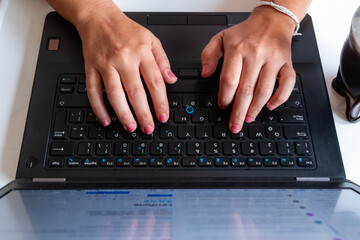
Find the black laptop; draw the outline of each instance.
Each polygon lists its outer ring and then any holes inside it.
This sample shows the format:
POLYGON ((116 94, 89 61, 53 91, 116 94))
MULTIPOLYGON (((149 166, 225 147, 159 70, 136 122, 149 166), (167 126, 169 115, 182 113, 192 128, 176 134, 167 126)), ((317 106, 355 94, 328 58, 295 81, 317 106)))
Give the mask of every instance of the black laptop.
POLYGON ((170 120, 164 124, 156 121, 154 134, 146 135, 138 131, 130 133, 123 130, 104 93, 104 100, 112 116, 112 124, 105 128, 100 125, 91 108, 86 94, 84 64, 80 39, 75 28, 54 11, 46 17, 16 179, 0 190, 0 232, 4 239, 302 239, 360 239, 360 187, 346 180, 314 32, 310 16, 304 18, 300 30, 302 35, 294 38, 292 44, 293 63, 297 76, 295 87, 288 101, 274 111, 264 108, 252 123, 246 123, 240 133, 234 134, 228 130, 229 110, 220 110, 216 103, 221 63, 214 75, 207 79, 201 78, 200 54, 213 35, 246 19, 250 13, 126 13, 130 18, 152 31, 161 41, 170 60, 172 69, 179 79, 175 84, 167 86, 170 109, 170 120))

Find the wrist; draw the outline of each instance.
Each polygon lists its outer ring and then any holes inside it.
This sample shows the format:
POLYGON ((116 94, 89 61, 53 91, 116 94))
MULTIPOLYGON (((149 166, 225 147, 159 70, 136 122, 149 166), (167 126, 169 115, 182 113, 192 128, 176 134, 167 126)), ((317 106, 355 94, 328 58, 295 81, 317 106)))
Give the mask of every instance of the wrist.
POLYGON ((256 19, 259 23, 269 27, 274 31, 282 34, 289 37, 292 37, 295 29, 296 29, 297 25, 296 21, 290 17, 283 13, 275 9, 270 6, 259 6, 254 9, 250 17, 252 19, 256 19))

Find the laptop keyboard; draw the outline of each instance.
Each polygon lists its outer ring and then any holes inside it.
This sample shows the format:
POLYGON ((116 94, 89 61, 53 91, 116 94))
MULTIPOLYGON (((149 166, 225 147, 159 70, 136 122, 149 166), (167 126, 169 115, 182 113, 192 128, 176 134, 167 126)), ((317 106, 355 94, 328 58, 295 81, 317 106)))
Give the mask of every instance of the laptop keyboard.
MULTIPOLYGON (((170 120, 165 124, 158 122, 155 118, 155 132, 151 135, 146 135, 138 129, 132 133, 125 131, 117 119, 106 98, 106 93, 104 98, 112 118, 112 124, 105 128, 100 125, 90 106, 87 97, 85 83, 85 76, 81 74, 61 74, 58 79, 58 84, 49 147, 45 167, 52 170, 127 169, 195 169, 254 169, 314 169, 316 165, 314 160, 310 133, 306 115, 301 85, 300 76, 297 76, 296 84, 288 101, 273 111, 264 108, 254 122, 249 124, 245 123, 243 129, 236 135, 227 130, 231 109, 223 111, 217 107, 217 93, 173 93, 168 93, 170 109, 170 120)), ((194 77, 196 70, 192 69, 180 69, 176 71, 182 75, 194 77)))

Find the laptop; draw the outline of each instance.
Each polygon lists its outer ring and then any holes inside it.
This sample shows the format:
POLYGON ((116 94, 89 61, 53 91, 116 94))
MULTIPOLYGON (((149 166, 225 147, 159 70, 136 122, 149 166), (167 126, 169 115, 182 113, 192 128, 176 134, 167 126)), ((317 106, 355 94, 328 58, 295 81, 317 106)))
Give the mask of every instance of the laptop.
POLYGON ((227 128, 230 111, 218 109, 216 102, 221 62, 215 74, 208 79, 201 79, 200 52, 213 35, 246 19, 250 13, 149 13, 139 12, 125 13, 132 19, 152 31, 161 41, 171 63, 172 69, 179 79, 175 84, 167 86, 170 109, 170 120, 164 124, 157 122, 153 135, 145 135, 138 131, 130 133, 123 130, 108 102, 105 94, 104 100, 112 116, 112 124, 103 129, 92 111, 86 94, 84 64, 80 39, 74 27, 54 11, 46 17, 19 161, 15 180, 0 190, 0 232, 4 239, 287 239, 358 239, 360 235, 360 187, 346 180, 311 18, 307 14, 301 25, 302 36, 294 37, 292 44, 293 63, 297 76, 296 84, 288 101, 274 111, 263 109, 255 121, 245 125, 240 133, 232 135, 227 128))

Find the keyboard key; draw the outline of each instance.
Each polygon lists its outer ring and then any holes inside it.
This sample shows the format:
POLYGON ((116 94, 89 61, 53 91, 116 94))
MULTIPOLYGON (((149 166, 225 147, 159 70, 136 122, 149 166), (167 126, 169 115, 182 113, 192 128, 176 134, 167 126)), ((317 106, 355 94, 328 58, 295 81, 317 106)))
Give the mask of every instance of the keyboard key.
POLYGON ((181 126, 178 126, 178 138, 181 139, 189 139, 193 138, 193 130, 192 126, 183 125, 179 125, 181 126))
POLYGON ((291 139, 307 139, 308 137, 306 126, 284 126, 284 133, 286 138, 291 139))
POLYGON ((108 142, 98 142, 96 145, 96 154, 100 156, 110 155, 111 153, 111 146, 112 144, 108 142))
POLYGON ((236 167, 245 167, 246 165, 246 159, 244 158, 231 158, 231 166, 236 167))
POLYGON ((209 126, 196 126, 195 129, 195 134, 196 138, 203 139, 212 137, 211 136, 211 127, 209 126))
POLYGON ((164 126, 160 127, 159 133, 160 131, 160 138, 163 139, 173 139, 175 136, 176 129, 175 126, 174 126, 166 125, 168 126, 164 126))
POLYGON ((196 107, 196 96, 192 95, 183 95, 182 99, 183 101, 183 107, 187 108, 185 107, 189 106, 196 107))
POLYGON ((72 110, 71 112, 70 110, 69 122, 72 123, 82 123, 84 118, 84 112, 80 110, 72 110))
POLYGON ((214 96, 204 96, 204 95, 199 97, 199 103, 200 107, 209 108, 213 108, 215 105, 215 100, 214 96))
POLYGON ((302 103, 301 96, 299 95, 291 95, 287 101, 285 102, 285 106, 287 107, 296 108, 300 108, 302 107, 302 103))
POLYGON ((195 167, 197 164, 197 159, 194 157, 183 157, 182 160, 182 166, 187 167, 195 167))
POLYGON ((101 158, 100 161, 100 166, 103 167, 114 167, 114 159, 112 158, 101 158))
POLYGON ((98 159, 94 157, 90 157, 85 159, 84 158, 83 165, 83 166, 88 167, 97 167, 98 165, 98 159))
POLYGON ((220 123, 224 122, 224 116, 223 112, 219 111, 218 111, 214 110, 216 111, 211 111, 209 112, 209 116, 210 122, 216 123, 220 123))
POLYGON ((85 133, 86 135, 85 128, 86 127, 73 127, 72 126, 71 131, 70 137, 74 139, 80 139, 85 138, 85 133))
POLYGON ((79 74, 78 79, 79 84, 85 84, 86 82, 86 80, 85 75, 80 75, 79 74))
POLYGON ((158 130, 156 127, 153 132, 150 134, 148 134, 142 133, 142 138, 145 139, 157 139, 158 137, 158 130))
POLYGON ((274 157, 270 157, 268 158, 264 158, 263 161, 265 167, 275 167, 279 165, 279 159, 274 157))
POLYGON ((211 142, 206 142, 205 145, 205 151, 206 155, 210 155, 211 156, 216 155, 220 155, 221 153, 221 143, 217 142, 209 141, 211 142))
POLYGON ((193 123, 205 123, 206 121, 206 114, 205 110, 201 109, 196 109, 191 115, 191 119, 193 123))
POLYGON ((218 167, 225 167, 229 166, 229 160, 228 158, 220 157, 219 158, 215 158, 215 166, 218 167))
POLYGON ((182 155, 183 153, 183 143, 181 142, 170 142, 169 145, 169 149, 168 151, 169 155, 182 155))
POLYGON ((65 94, 58 96, 57 106, 60 107, 75 107, 82 108, 91 107, 91 106, 87 97, 87 95, 83 94, 79 95, 65 94))
POLYGON ((150 150, 150 154, 153 155, 157 156, 162 155, 166 154, 165 153, 165 143, 163 142, 152 142, 151 145, 150 150))
POLYGON ((303 110, 293 109, 288 110, 284 109, 278 111, 279 119, 280 122, 285 123, 301 123, 305 122, 305 119, 303 110))
POLYGON ((259 143, 260 149, 260 154, 263 155, 274 155, 276 153, 276 149, 275 144, 274 142, 261 142, 259 143))
POLYGON ((153 157, 155 158, 150 158, 150 159, 149 163, 150 167, 162 167, 163 165, 163 158, 161 157, 153 157))
POLYGON ((66 114, 67 114, 66 110, 58 110, 55 115, 55 118, 53 132, 53 138, 56 139, 66 139, 68 135, 68 129, 66 126, 66 114))
POLYGON ((188 68, 190 69, 179 69, 179 78, 198 78, 199 76, 199 70, 197 68, 192 69, 188 68))
POLYGON ((114 150, 114 154, 118 156, 125 156, 129 155, 129 143, 127 142, 116 142, 115 145, 114 150))
POLYGON ((91 156, 93 153, 93 143, 91 142, 80 142, 78 145, 78 155, 83 156, 91 156))
POLYGON ((224 155, 239 155, 239 146, 238 142, 225 142, 223 143, 224 155))
POLYGON ((146 167, 147 163, 147 159, 145 158, 134 158, 133 161, 133 166, 136 167, 146 167))
POLYGON ((291 142, 279 142, 277 143, 278 153, 280 155, 292 155, 293 153, 293 147, 291 142))
POLYGON ((127 139, 138 139, 139 137, 139 131, 138 129, 136 130, 135 131, 130 133, 131 132, 125 131, 123 132, 124 138, 127 139))
POLYGON ((309 156, 311 155, 311 151, 310 148, 309 143, 305 142, 297 142, 295 143, 296 153, 299 155, 305 155, 309 156))
POLYGON ((134 142, 132 145, 132 154, 136 156, 147 155, 147 143, 145 142, 134 142))
POLYGON ((251 167, 261 167, 262 165, 262 159, 260 158, 248 158, 247 161, 248 166, 251 167))
POLYGON ((117 158, 116 161, 116 165, 119 167, 130 167, 131 163, 130 162, 131 158, 129 157, 120 157, 122 158, 117 158))
POLYGON ((281 127, 279 126, 274 125, 270 126, 266 126, 266 128, 265 129, 267 138, 274 139, 278 139, 282 138, 281 127))
POLYGON ((204 157, 202 158, 198 158, 198 162, 200 167, 211 167, 213 164, 213 159, 208 157, 204 157))
POLYGON ((64 84, 72 84, 76 83, 76 76, 74 75, 60 75, 60 82, 64 84))
POLYGON ((168 97, 169 107, 172 108, 176 108, 180 107, 180 96, 171 95, 169 96, 168 97))
POLYGON ((178 167, 180 164, 180 159, 177 157, 172 157, 170 158, 166 158, 165 161, 165 165, 168 167, 178 167))
POLYGON ((68 158, 67 161, 67 166, 70 167, 80 167, 81 165, 81 159, 79 158, 68 158))
POLYGON ((295 166, 295 162, 294 158, 290 157, 286 157, 284 158, 280 158, 280 165, 286 167, 291 167, 295 166))
POLYGON ((55 142, 51 144, 50 153, 50 155, 57 156, 70 156, 74 155, 75 145, 75 143, 73 142, 55 142))
POLYGON ((278 120, 277 119, 276 111, 271 111, 265 107, 264 107, 262 111, 260 113, 260 118, 262 122, 267 123, 274 123, 278 120))
POLYGON ((174 122, 177 123, 188 123, 189 121, 189 117, 190 117, 188 113, 184 110, 186 109, 177 109, 175 110, 174 111, 174 122))
POLYGON ((77 92, 80 93, 87 93, 87 89, 85 85, 79 85, 77 89, 77 92))
POLYGON ((200 155, 203 154, 202 143, 200 142, 188 142, 187 145, 187 154, 192 156, 196 155, 200 155))
POLYGON ((89 138, 92 139, 102 139, 104 136, 104 131, 103 127, 99 126, 91 126, 89 129, 89 138))
POLYGON ((313 166, 313 162, 311 158, 305 157, 299 157, 298 159, 297 157, 297 162, 300 167, 311 167, 313 166))
POLYGON ((88 112, 87 110, 87 114, 86 121, 89 123, 94 123, 98 122, 98 118, 96 116, 93 112, 94 111, 89 110, 88 112))
POLYGON ((246 128, 244 127, 241 129, 242 130, 237 133, 236 134, 231 132, 230 135, 232 139, 240 139, 238 140, 243 139, 247 138, 246 137, 246 128))
POLYGON ((60 158, 51 158, 50 160, 49 158, 48 165, 50 167, 63 167, 64 163, 64 159, 60 158))
POLYGON ((72 93, 74 91, 74 87, 73 86, 69 86, 63 85, 64 86, 60 86, 59 92, 62 93, 72 93))
POLYGON ((259 126, 261 125, 257 126, 249 126, 248 129, 249 133, 249 137, 252 139, 263 139, 265 135, 263 126, 259 126))
POLYGON ((219 139, 223 139, 228 138, 228 127, 223 125, 215 125, 213 128, 213 137, 219 139))
POLYGON ((242 142, 241 144, 242 154, 245 155, 257 155, 257 143, 255 142, 242 142))
POLYGON ((111 126, 106 127, 106 138, 111 139, 121 139, 123 128, 118 122, 113 122, 109 125, 111 126))

